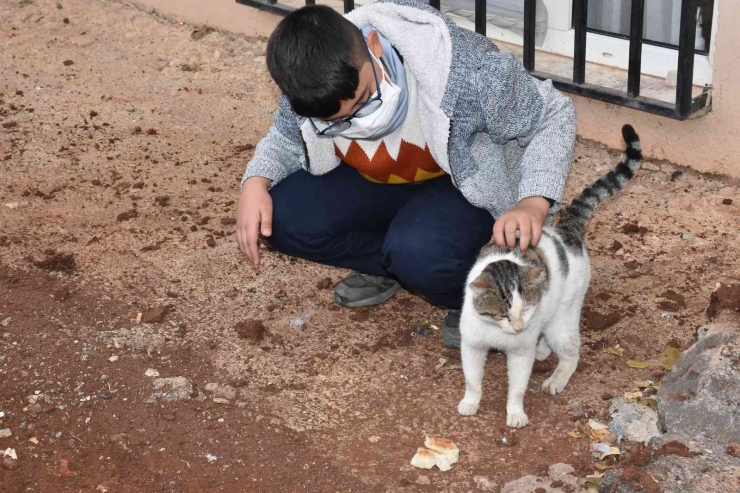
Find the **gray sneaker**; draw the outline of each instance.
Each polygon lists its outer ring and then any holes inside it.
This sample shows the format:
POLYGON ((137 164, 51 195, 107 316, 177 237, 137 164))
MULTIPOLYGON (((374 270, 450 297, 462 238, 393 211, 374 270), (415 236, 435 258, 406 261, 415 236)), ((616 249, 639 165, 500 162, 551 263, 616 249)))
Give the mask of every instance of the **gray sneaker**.
POLYGON ((357 308, 381 304, 391 298, 401 286, 398 282, 391 278, 387 277, 362 274, 356 274, 345 279, 335 286, 334 295, 335 302, 343 306, 350 308, 357 308))
POLYGON ((445 346, 449 348, 459 348, 461 343, 460 324, 461 310, 449 310, 444 320, 442 330, 442 341, 445 346))

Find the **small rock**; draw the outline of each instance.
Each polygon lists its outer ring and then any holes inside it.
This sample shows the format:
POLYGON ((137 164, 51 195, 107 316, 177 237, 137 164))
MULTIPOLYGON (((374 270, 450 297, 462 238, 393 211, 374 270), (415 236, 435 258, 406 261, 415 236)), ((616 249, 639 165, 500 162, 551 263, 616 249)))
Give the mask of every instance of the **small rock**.
POLYGON ((266 334, 266 330, 261 320, 253 319, 249 319, 238 323, 233 327, 240 339, 249 339, 256 343, 260 343, 266 334))
POLYGON ((727 199, 723 199, 722 202, 723 205, 731 205, 733 202, 733 200, 729 198, 725 198, 727 199))
POLYGON ((18 465, 18 461, 12 458, 13 457, 4 456, 3 459, 2 463, 4 468, 11 471, 17 469, 18 465))
POLYGON ((229 385, 222 384, 216 383, 208 383, 205 387, 206 392, 208 392, 212 394, 214 398, 219 398, 224 400, 229 401, 236 399, 237 395, 236 389, 229 385))
POLYGON ((116 218, 118 222, 128 221, 129 220, 133 218, 139 217, 139 213, 136 209, 132 209, 118 214, 116 218))
POLYGON ((317 313, 318 309, 316 308, 310 308, 301 314, 298 318, 294 319, 289 322, 289 326, 294 329, 299 330, 303 329, 310 319, 317 313))
POLYGON ((163 399, 167 401, 184 400, 189 399, 193 392, 193 385, 186 377, 173 377, 171 378, 156 378, 153 382, 155 392, 152 394, 148 401, 153 402, 159 399, 163 399))
POLYGON ((98 394, 99 399, 108 400, 112 399, 112 394, 110 393, 104 393, 106 392, 98 394))
POLYGON ((164 318, 167 312, 167 307, 154 307, 142 313, 141 323, 160 323, 164 321, 164 318))
POLYGON ((160 376, 160 373, 155 369, 150 368, 145 371, 145 376, 147 377, 151 377, 155 378, 160 376))
POLYGON ((678 170, 671 173, 671 181, 676 181, 681 177, 683 176, 684 172, 685 171, 679 170, 678 170))
POLYGON ((166 195, 161 195, 163 196, 159 196, 155 197, 155 204, 164 207, 168 205, 169 205, 170 197, 166 195))
POLYGON ((214 403, 221 404, 230 404, 230 401, 227 399, 222 398, 218 397, 214 397, 213 400, 214 403))
POLYGON ((8 327, 12 319, 10 318, 12 317, 7 317, 1 321, 0 324, 3 327, 8 327))
POLYGON ((115 362, 118 361, 119 358, 120 357, 115 355, 110 357, 107 359, 111 362, 115 362))
POLYGON ((218 458, 217 456, 212 454, 208 454, 206 457, 209 463, 214 463, 216 462, 218 458))
POLYGON ((628 401, 622 397, 616 397, 610 404, 609 412, 612 417, 609 428, 612 432, 620 438, 635 442, 641 442, 647 444, 652 438, 660 436, 660 431, 658 428, 658 415, 653 409, 640 403, 628 401))
POLYGON ((7 438, 13 435, 10 429, 6 428, 2 429, 0 429, 0 438, 7 438))
POLYGON ((331 277, 326 277, 320 281, 316 284, 317 289, 323 290, 331 288, 333 283, 331 277))
POLYGON ((693 240, 693 236, 687 233, 682 233, 681 238, 685 241, 689 241, 693 240))
POLYGON ((212 237, 211 237, 206 240, 207 247, 208 246, 212 248, 216 246, 216 242, 214 238, 212 237))
POLYGON ((64 62, 63 60, 63 65, 66 66, 70 66, 74 64, 74 61, 72 60, 65 60, 64 62))
POLYGON ((101 375, 101 376, 100 380, 102 381, 106 381, 110 380, 110 377, 111 376, 103 374, 105 375, 101 375))

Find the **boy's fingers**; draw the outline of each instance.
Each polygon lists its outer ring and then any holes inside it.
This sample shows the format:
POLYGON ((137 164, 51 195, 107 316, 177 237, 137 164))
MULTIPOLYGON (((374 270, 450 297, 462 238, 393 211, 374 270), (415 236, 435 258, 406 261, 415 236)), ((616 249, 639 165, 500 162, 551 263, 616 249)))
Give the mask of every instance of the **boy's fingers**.
POLYGON ((261 218, 260 222, 261 232, 263 236, 267 237, 271 236, 272 230, 272 204, 268 204, 260 211, 261 218))
POLYGON ((493 239, 498 246, 502 247, 506 246, 504 235, 504 222, 500 220, 494 224, 493 233, 493 239))
POLYGON ((506 245, 512 250, 516 245, 516 233, 518 221, 508 221, 504 226, 505 231, 506 245))
POLYGON ((529 221, 522 221, 519 226, 520 236, 519 240, 520 249, 523 254, 526 253, 530 243, 531 233, 531 225, 529 221))
POLYGON ((537 247, 541 239, 543 232, 543 226, 538 223, 534 223, 532 229, 532 241, 531 243, 533 247, 537 247))

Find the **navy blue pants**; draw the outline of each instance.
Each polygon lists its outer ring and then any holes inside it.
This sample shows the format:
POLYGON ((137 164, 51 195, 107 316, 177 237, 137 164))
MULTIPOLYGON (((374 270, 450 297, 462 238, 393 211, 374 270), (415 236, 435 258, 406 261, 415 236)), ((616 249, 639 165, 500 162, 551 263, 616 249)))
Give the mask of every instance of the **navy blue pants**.
POLYGON ((420 294, 436 305, 454 309, 461 308, 466 276, 474 263, 479 249, 491 239, 494 218, 487 211, 471 205, 452 184, 448 175, 417 184, 399 185, 377 184, 368 181, 352 168, 344 164, 326 175, 314 176, 302 170, 291 175, 276 185, 270 192, 273 200, 273 233, 266 241, 274 249, 285 254, 328 265, 350 269, 369 274, 395 277, 404 286, 420 294))

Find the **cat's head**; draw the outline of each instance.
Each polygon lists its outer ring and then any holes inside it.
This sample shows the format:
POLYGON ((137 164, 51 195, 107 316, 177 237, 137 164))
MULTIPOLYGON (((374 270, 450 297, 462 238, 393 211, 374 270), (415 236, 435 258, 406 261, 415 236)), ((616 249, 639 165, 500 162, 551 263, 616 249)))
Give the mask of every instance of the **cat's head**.
POLYGON ((548 287, 548 279, 547 270, 538 257, 533 263, 526 262, 528 255, 522 265, 507 259, 499 259, 488 264, 481 274, 470 283, 469 288, 473 294, 473 307, 481 318, 498 326, 502 331, 512 334, 517 334, 525 330, 533 316, 542 297, 548 287))

